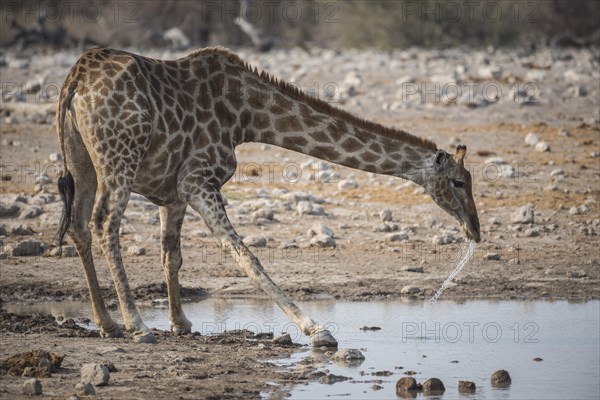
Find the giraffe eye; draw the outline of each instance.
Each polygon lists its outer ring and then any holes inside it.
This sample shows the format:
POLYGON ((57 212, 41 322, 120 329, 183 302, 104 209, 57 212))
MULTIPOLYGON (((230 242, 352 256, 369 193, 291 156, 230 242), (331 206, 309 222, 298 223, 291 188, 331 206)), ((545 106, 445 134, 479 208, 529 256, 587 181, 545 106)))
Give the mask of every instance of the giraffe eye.
POLYGON ((452 180, 452 185, 456 188, 463 188, 465 186, 465 182, 457 180, 452 180))

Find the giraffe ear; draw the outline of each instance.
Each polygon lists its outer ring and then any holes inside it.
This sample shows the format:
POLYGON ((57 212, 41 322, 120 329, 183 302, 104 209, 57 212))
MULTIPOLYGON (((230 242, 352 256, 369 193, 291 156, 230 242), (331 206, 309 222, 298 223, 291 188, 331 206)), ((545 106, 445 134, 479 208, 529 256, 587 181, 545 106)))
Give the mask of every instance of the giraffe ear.
POLYGON ((443 150, 438 150, 434 156, 434 167, 436 171, 439 171, 444 169, 447 164, 449 154, 443 150))
POLYGON ((455 161, 461 164, 463 163, 464 155, 465 157, 467 149, 465 145, 459 145, 456 147, 456 151, 454 157, 455 161))

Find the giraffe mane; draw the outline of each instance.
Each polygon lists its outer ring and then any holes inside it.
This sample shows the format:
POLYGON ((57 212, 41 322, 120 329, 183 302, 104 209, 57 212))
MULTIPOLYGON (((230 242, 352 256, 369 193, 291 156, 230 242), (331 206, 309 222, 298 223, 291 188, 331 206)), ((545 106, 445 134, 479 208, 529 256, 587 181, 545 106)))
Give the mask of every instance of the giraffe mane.
POLYGON ((301 90, 296 86, 270 75, 267 71, 263 70, 259 72, 257 68, 252 66, 230 50, 224 47, 219 46, 215 47, 209 47, 200 49, 190 54, 186 58, 215 54, 222 56, 228 61, 236 64, 248 72, 256 76, 264 82, 277 88, 292 98, 307 104, 318 111, 341 119, 350 124, 362 129, 376 132, 390 139, 397 140, 429 149, 433 151, 437 151, 437 145, 430 140, 413 135, 403 130, 385 126, 363 118, 357 117, 346 111, 334 106, 327 102, 312 96, 301 90))

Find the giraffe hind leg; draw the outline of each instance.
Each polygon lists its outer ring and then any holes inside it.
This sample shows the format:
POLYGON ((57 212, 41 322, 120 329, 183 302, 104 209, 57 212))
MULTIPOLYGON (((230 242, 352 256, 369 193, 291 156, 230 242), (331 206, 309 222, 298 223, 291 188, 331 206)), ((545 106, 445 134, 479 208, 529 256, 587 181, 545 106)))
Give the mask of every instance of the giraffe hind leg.
POLYGON ((72 131, 67 137, 65 150, 67 159, 72 161, 70 170, 74 181, 74 196, 72 210, 72 221, 68 232, 76 247, 84 268, 88 287, 94 320, 100 330, 103 337, 122 337, 123 333, 120 327, 110 316, 103 300, 95 269, 92 251, 92 236, 88 224, 90 220, 97 185, 95 173, 88 154, 78 133, 72 131))
POLYGON ((164 270, 168 290, 169 310, 169 317, 171 330, 175 333, 186 333, 191 331, 192 324, 186 317, 182 309, 180 295, 180 288, 178 275, 182 264, 181 245, 180 239, 181 235, 181 229, 187 206, 185 203, 179 203, 175 205, 160 207, 161 233, 161 259, 164 270))

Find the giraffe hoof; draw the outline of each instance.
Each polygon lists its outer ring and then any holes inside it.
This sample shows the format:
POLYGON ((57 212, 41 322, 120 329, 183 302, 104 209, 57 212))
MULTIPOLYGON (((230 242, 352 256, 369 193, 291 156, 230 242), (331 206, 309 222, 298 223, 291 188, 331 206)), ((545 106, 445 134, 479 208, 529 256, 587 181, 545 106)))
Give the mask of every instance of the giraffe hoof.
POLYGON ((333 336, 328 330, 323 329, 311 334, 311 342, 313 347, 333 347, 337 348, 338 344, 337 340, 333 336))
POLYGON ((152 332, 138 335, 134 334, 134 342, 139 343, 153 344, 157 344, 158 342, 156 338, 152 332))

